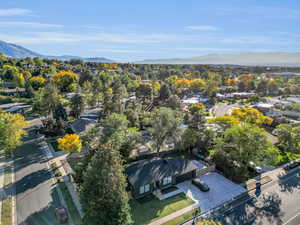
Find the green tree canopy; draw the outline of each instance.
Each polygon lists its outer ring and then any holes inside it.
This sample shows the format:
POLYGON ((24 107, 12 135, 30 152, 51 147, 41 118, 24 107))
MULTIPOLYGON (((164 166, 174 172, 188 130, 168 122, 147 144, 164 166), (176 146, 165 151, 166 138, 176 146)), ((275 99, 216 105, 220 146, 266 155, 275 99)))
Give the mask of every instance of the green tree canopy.
POLYGON ((282 125, 277 126, 276 131, 279 141, 279 145, 282 150, 286 152, 290 152, 298 154, 300 154, 300 126, 294 127, 290 126, 292 125, 284 124, 280 124, 282 125))
POLYGON ((151 128, 149 128, 149 132, 153 137, 154 145, 157 152, 159 152, 161 148, 164 144, 167 139, 173 139, 175 143, 176 142, 177 142, 180 135, 181 130, 179 127, 182 123, 183 120, 182 115, 179 111, 173 110, 169 108, 168 108, 163 107, 155 109, 152 113, 151 111, 151 128))
POLYGON ((83 183, 80 189, 80 198, 84 214, 83 221, 83 225, 131 225, 133 222, 130 213, 130 207, 128 203, 129 199, 126 190, 126 179, 123 173, 122 161, 118 152, 110 145, 106 145, 104 146, 99 146, 94 156, 93 156, 83 177, 83 183))

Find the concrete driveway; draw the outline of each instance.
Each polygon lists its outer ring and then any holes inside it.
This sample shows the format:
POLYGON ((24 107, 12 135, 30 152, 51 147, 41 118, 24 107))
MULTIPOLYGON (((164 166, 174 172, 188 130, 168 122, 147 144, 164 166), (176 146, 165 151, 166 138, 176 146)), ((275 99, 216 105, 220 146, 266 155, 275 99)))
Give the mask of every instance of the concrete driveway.
POLYGON ((223 176, 217 173, 213 172, 214 173, 208 173, 204 175, 200 176, 200 179, 204 181, 211 189, 207 192, 203 192, 201 191, 189 181, 186 181, 177 185, 177 187, 181 189, 185 194, 199 204, 200 208, 201 208, 201 212, 206 212, 215 207, 233 198, 246 191, 246 189, 239 185, 234 183, 223 176))

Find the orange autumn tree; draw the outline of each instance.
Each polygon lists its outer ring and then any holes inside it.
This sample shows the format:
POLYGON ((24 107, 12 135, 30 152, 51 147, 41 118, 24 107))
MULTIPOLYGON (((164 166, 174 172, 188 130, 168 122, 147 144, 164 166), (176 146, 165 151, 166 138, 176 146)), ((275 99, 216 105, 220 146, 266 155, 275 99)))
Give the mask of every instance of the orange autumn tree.
POLYGON ((227 79, 226 82, 227 85, 233 86, 237 84, 237 80, 235 79, 227 79))
POLYGON ((80 152, 82 147, 82 142, 81 144, 80 136, 76 134, 68 134, 61 138, 57 139, 58 144, 58 148, 63 151, 65 152, 72 153, 80 152))

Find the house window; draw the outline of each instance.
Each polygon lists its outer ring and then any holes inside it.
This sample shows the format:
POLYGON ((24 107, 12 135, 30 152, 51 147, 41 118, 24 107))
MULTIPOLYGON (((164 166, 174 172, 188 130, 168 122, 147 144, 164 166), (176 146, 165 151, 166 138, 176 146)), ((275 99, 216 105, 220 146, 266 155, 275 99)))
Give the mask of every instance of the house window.
POLYGON ((163 185, 166 185, 172 183, 172 177, 171 176, 163 178, 163 185))
POLYGON ((140 186, 140 194, 142 194, 150 191, 150 184, 147 184, 143 186, 140 186))

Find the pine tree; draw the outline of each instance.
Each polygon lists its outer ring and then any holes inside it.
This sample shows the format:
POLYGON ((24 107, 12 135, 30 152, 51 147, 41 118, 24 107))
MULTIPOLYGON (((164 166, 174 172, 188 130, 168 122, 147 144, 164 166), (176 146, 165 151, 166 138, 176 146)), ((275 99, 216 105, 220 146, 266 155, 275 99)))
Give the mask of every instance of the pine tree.
POLYGON ((84 213, 83 225, 128 225, 132 224, 132 221, 130 213, 130 208, 128 202, 128 196, 126 190, 126 180, 123 171, 122 164, 119 153, 110 145, 101 145, 98 149, 91 161, 83 177, 83 183, 80 190, 80 197, 84 213))

